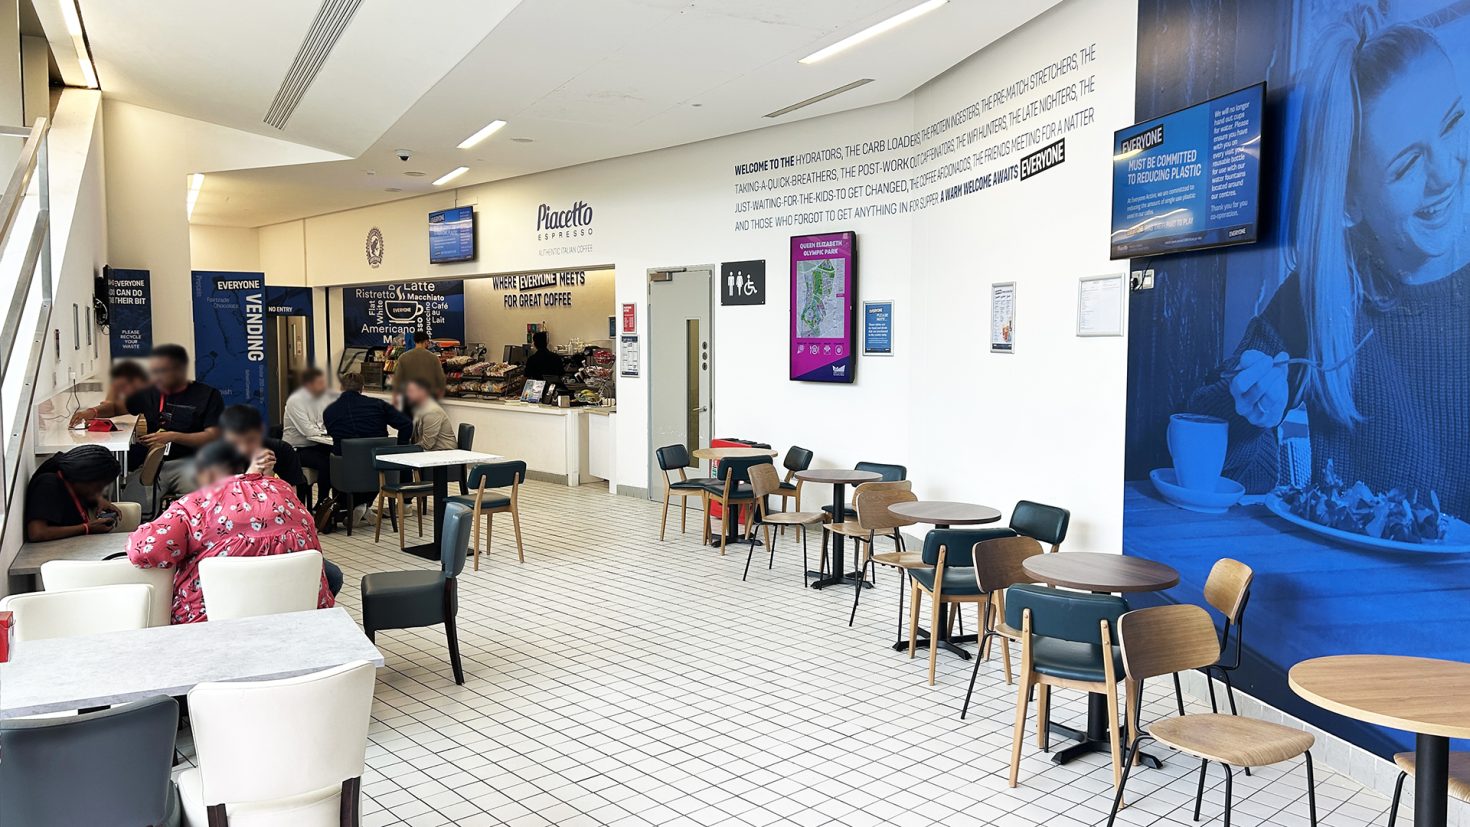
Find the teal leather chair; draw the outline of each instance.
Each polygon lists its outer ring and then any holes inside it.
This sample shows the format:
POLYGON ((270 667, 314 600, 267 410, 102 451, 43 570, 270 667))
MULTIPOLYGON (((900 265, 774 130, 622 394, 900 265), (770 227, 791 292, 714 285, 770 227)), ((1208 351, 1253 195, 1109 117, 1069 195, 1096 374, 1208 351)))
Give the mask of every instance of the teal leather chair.
POLYGON ((723 523, 719 546, 722 556, 725 552, 726 541, 736 535, 730 530, 738 525, 738 511, 740 506, 753 506, 755 497, 750 481, 749 468, 759 464, 772 464, 771 457, 730 457, 720 461, 717 478, 703 484, 704 494, 704 541, 708 543, 710 526, 710 503, 717 501, 721 503, 723 523), (731 508, 736 509, 737 515, 732 515, 731 508))
POLYGON ((914 657, 917 648, 918 618, 923 596, 927 594, 931 598, 929 661, 928 678, 931 687, 935 683, 938 649, 950 643, 948 632, 951 610, 958 612, 961 605, 967 603, 979 605, 988 601, 988 595, 981 591, 974 574, 973 550, 976 544, 992 539, 1015 536, 1011 530, 1004 528, 984 529, 933 529, 926 534, 921 558, 926 567, 908 570, 911 587, 909 638, 909 658, 914 657))
POLYGON ((478 559, 480 552, 480 518, 484 515, 486 537, 485 550, 488 555, 493 537, 493 514, 498 513, 510 513, 513 525, 519 562, 524 563, 524 552, 519 517, 519 486, 526 478, 527 464, 523 461, 505 461, 475 465, 466 476, 472 493, 448 497, 447 502, 463 504, 471 508, 474 527, 471 545, 473 552, 473 570, 479 571, 478 559))

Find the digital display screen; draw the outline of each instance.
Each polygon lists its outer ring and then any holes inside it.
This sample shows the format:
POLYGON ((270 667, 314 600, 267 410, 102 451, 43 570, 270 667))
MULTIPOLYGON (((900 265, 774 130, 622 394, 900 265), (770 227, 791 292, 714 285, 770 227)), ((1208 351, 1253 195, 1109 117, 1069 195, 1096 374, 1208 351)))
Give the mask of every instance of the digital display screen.
POLYGON ((430 263, 447 263, 473 260, 475 256, 475 232, 473 207, 466 206, 432 212, 429 216, 429 239, 430 263))
POLYGON ((1255 242, 1257 238, 1265 86, 1264 82, 1116 132, 1114 138, 1113 193, 1110 258, 1120 259, 1255 242))
POLYGON ((790 380, 847 383, 853 382, 853 347, 855 343, 856 237, 852 231, 791 237, 790 380))

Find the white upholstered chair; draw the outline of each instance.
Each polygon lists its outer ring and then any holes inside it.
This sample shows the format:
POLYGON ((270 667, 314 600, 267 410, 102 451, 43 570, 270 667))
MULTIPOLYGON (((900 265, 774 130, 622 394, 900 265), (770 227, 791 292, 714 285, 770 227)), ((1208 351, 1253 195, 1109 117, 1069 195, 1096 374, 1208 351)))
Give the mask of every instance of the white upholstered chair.
POLYGON ((174 582, 174 569, 138 568, 125 558, 103 561, 49 561, 41 565, 41 579, 47 592, 126 584, 143 584, 150 587, 149 627, 170 625, 174 582))
POLYGON ((18 642, 85 635, 146 628, 149 624, 152 588, 140 583, 133 583, 58 591, 48 591, 9 596, 0 602, 0 611, 11 611, 13 615, 13 639, 18 642))
POLYGON ((205 610, 210 621, 316 609, 323 572, 321 552, 312 550, 279 555, 252 557, 211 557, 200 561, 199 570, 205 610))
POLYGON ((274 681, 203 683, 187 694, 198 768, 184 771, 177 780, 183 805, 185 827, 356 827, 359 823, 359 801, 376 670, 369 662, 362 661, 307 675, 274 681))

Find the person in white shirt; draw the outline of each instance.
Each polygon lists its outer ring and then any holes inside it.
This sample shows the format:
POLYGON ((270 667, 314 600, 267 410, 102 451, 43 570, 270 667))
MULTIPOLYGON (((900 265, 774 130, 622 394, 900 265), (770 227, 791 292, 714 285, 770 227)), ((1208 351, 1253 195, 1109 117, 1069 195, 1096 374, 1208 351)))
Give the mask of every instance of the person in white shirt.
POLYGON ((326 376, 322 370, 311 366, 302 373, 302 385, 287 398, 283 416, 283 440, 295 448, 302 467, 315 469, 319 475, 318 504, 330 490, 330 445, 318 442, 313 438, 326 437, 327 433, 323 420, 323 411, 335 398, 328 390, 326 376))

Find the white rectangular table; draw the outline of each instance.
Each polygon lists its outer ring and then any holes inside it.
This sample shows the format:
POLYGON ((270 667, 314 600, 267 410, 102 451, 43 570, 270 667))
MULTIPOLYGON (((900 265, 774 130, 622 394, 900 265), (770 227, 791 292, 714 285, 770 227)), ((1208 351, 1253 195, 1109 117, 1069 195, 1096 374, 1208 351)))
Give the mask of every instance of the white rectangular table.
POLYGON ((86 535, 46 542, 30 542, 24 543, 9 567, 9 574, 12 579, 12 591, 34 590, 40 586, 39 579, 40 568, 43 563, 58 560, 95 562, 125 550, 130 531, 115 530, 105 534, 86 535), (35 582, 14 583, 18 578, 34 578, 35 582))
POLYGON ((181 696, 202 682, 277 679, 303 675, 363 659, 382 667, 383 657, 343 608, 338 608, 17 643, 9 663, 0 664, 0 719, 120 704, 162 695, 181 696))
MULTIPOLYGON (((111 419, 117 430, 109 432, 95 432, 67 427, 71 412, 81 407, 89 407, 101 401, 103 396, 100 392, 79 392, 75 400, 68 394, 45 401, 36 406, 36 435, 33 441, 33 449, 36 456, 64 452, 83 445, 98 445, 117 455, 122 466, 122 478, 128 475, 128 455, 134 432, 137 416, 129 415, 115 417, 111 419)), ((114 488, 114 497, 121 497, 121 481, 114 488)))
POLYGON ((506 458, 498 455, 456 449, 449 450, 380 455, 379 460, 411 469, 430 469, 432 476, 434 500, 434 523, 435 541, 408 547, 404 550, 424 559, 435 560, 441 559, 438 539, 442 536, 443 520, 448 496, 448 470, 453 467, 501 461, 506 458))

